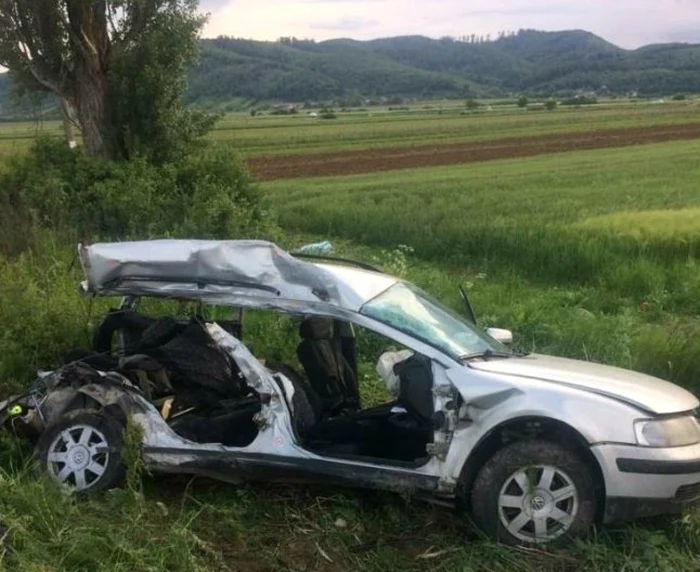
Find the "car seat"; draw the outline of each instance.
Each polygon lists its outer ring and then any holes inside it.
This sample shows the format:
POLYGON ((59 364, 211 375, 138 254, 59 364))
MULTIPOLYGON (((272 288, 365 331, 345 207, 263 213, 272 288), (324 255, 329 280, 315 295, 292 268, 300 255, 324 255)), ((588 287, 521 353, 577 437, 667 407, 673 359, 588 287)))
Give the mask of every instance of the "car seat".
POLYGON ((341 341, 334 337, 333 321, 329 318, 319 317, 312 317, 305 320, 300 324, 299 333, 302 340, 297 348, 297 355, 307 375, 310 384, 315 393, 321 399, 322 409, 327 416, 331 416, 344 409, 357 410, 359 406, 359 395, 355 373, 343 354, 341 341))
POLYGON ((424 356, 416 354, 393 366, 400 380, 399 395, 395 402, 386 403, 373 408, 326 420, 313 426, 307 435, 309 447, 331 453, 343 450, 349 446, 354 447, 354 453, 359 455, 403 461, 414 461, 426 456, 426 444, 432 441, 434 428, 433 417, 434 410, 432 390, 433 386, 433 378, 430 360, 424 356))

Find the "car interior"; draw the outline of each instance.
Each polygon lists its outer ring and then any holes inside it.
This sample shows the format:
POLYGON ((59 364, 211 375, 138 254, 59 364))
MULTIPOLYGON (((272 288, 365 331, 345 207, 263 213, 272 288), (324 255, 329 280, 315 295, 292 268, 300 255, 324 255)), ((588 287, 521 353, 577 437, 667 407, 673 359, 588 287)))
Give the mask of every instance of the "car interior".
MULTIPOLYGON (((415 354, 395 365, 394 371, 399 380, 398 389, 388 402, 363 409, 358 377, 357 339, 350 323, 319 316, 305 316, 299 322, 295 365, 285 362, 265 364, 288 400, 281 377, 286 377, 295 389, 288 405, 293 412, 293 427, 298 441, 304 448, 323 456, 378 460, 390 463, 418 465, 428 462, 426 447, 433 439, 432 367, 428 358, 415 354)), ((75 350, 65 357, 67 363, 79 361, 103 371, 117 371, 132 380, 157 407, 175 432, 188 440, 201 443, 220 443, 226 446, 243 447, 253 442, 258 432, 254 417, 261 409, 261 397, 248 385, 236 363, 210 339, 201 316, 178 319, 168 316, 156 318, 129 308, 109 311, 93 334, 91 350, 75 350)), ((242 311, 232 318, 215 322, 243 342, 242 311)))

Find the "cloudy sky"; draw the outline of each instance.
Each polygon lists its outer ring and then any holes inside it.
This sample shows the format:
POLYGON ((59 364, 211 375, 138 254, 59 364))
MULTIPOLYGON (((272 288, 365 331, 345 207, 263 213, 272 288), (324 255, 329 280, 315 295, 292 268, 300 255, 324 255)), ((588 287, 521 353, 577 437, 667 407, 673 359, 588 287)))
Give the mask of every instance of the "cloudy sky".
POLYGON ((203 34, 208 37, 224 35, 255 39, 274 40, 282 36, 293 36, 320 40, 341 37, 364 39, 409 34, 420 34, 432 37, 468 35, 474 33, 483 35, 524 28, 548 30, 587 29, 623 47, 632 48, 651 43, 677 41, 700 42, 700 0, 200 0, 201 9, 212 14, 203 34))

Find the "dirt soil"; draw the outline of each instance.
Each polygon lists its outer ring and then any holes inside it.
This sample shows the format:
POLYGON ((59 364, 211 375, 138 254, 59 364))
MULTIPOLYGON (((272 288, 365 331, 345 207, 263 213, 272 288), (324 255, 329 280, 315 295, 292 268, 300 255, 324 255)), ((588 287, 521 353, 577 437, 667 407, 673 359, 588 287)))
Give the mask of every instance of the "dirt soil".
POLYGON ((296 178, 347 175, 403 169, 441 166, 501 159, 524 157, 560 152, 629 146, 679 140, 700 139, 700 123, 670 125, 604 130, 594 132, 555 134, 492 140, 460 144, 431 145, 299 155, 280 155, 254 158, 247 161, 250 169, 258 180, 265 181, 296 178))

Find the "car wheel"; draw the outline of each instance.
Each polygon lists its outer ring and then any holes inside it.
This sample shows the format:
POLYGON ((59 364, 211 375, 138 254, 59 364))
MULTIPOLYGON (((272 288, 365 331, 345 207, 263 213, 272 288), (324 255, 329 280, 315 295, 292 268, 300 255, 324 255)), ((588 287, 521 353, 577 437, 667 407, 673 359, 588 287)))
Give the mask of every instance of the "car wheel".
POLYGON ((119 485, 124 480, 125 470, 121 457, 123 442, 123 425, 116 420, 100 412, 84 410, 77 410, 66 414, 43 432, 37 444, 35 454, 41 469, 60 485, 73 492, 81 493, 103 491, 119 485))
POLYGON ((540 440, 513 442, 500 450, 483 465, 474 481, 471 492, 471 515, 476 525, 483 531, 499 541, 513 545, 549 545, 562 543, 571 538, 583 536, 590 530, 596 515, 596 496, 593 477, 589 468, 574 452, 558 444, 540 440))

